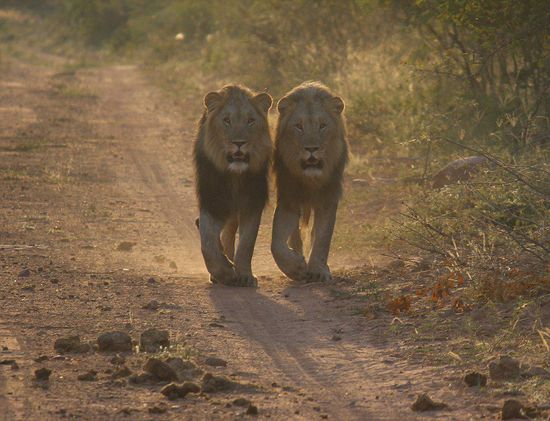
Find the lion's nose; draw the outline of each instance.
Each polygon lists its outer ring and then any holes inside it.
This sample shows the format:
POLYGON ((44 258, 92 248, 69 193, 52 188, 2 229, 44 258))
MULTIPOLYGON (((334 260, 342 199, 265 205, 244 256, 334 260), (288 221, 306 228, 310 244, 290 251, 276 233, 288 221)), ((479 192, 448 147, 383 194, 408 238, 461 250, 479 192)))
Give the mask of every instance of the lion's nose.
POLYGON ((237 141, 233 141, 231 142, 239 148, 246 144, 247 142, 243 140, 235 140, 237 141))
POLYGON ((316 152, 319 148, 318 146, 307 146, 309 147, 305 147, 304 149, 309 152, 312 153, 316 152))

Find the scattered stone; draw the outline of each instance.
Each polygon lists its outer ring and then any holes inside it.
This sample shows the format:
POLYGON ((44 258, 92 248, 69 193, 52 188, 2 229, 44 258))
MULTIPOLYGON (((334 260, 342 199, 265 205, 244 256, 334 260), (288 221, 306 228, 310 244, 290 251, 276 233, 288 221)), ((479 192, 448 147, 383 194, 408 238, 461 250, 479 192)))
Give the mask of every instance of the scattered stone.
POLYGON ((36 380, 43 381, 48 381, 52 371, 50 369, 46 368, 42 368, 35 370, 34 374, 36 379, 36 380))
POLYGON ((498 360, 492 361, 489 365, 489 371, 491 379, 499 381, 500 380, 508 380, 519 377, 520 373, 520 366, 518 360, 515 359, 507 355, 501 355, 498 360))
POLYGON ((59 279, 55 278, 53 279, 52 279, 49 281, 53 284, 57 284, 59 283, 59 279))
POLYGON ((412 404, 411 409, 416 412, 421 412, 433 410, 439 410, 443 409, 448 408, 447 404, 440 402, 434 402, 428 395, 424 393, 419 395, 414 403, 412 404))
POLYGON ((141 307, 144 309, 145 309, 153 311, 159 310, 160 306, 159 302, 155 300, 152 300, 146 304, 141 307))
POLYGON ((57 339, 54 343, 54 349, 61 354, 66 353, 84 353, 91 352, 92 348, 90 344, 86 343, 82 343, 79 336, 75 335, 57 339))
POLYGON ((131 251, 136 244, 135 242, 124 241, 120 243, 119 243, 117 247, 118 252, 119 251, 123 251, 127 252, 131 251))
POLYGON ((174 381, 179 380, 176 371, 168 364, 158 359, 154 358, 149 358, 143 367, 144 371, 150 374, 155 378, 162 381, 174 381))
POLYGON ((177 265, 174 261, 170 261, 169 264, 169 268, 175 270, 177 270, 177 265))
POLYGON ((44 355, 41 355, 34 359, 35 362, 39 363, 45 361, 49 359, 48 356, 44 355))
POLYGON ((151 414, 163 414, 167 412, 168 410, 168 406, 164 404, 159 404, 148 408, 148 412, 151 414))
POLYGON ((341 339, 341 336, 335 334, 335 335, 332 336, 331 340, 334 341, 341 341, 342 337, 341 339))
POLYGON ((13 361, 10 366, 12 370, 18 370, 19 368, 19 366, 16 361, 13 361))
POLYGON ((550 379, 550 372, 544 368, 539 366, 533 366, 523 372, 522 371, 522 376, 527 378, 532 377, 540 377, 544 379, 550 379))
POLYGON ((90 370, 84 374, 78 375, 77 379, 81 381, 96 381, 97 379, 97 372, 94 370, 90 370))
POLYGON ((248 399, 244 398, 236 398, 232 403, 233 405, 241 407, 247 407, 252 404, 251 403, 248 399))
POLYGON ((140 341, 140 351, 152 353, 157 352, 162 348, 167 348, 170 344, 168 331, 156 329, 157 328, 150 328, 145 331, 141 334, 140 341))
POLYGON ((118 365, 120 365, 125 364, 126 360, 124 356, 117 354, 110 359, 111 364, 118 365))
POLYGON ((510 399, 505 401, 502 407, 501 420, 516 419, 523 419, 527 418, 525 413, 523 404, 515 399, 510 399))
POLYGON ((58 361, 62 361, 66 359, 66 357, 62 355, 56 355, 52 357, 52 360, 58 361))
POLYGON ((15 359, 2 359, 4 360, 0 360, 0 365, 10 365, 14 363, 15 361, 16 363, 15 359))
POLYGON ((188 360, 184 360, 178 357, 172 357, 165 360, 165 362, 173 368, 176 372, 180 381, 191 380, 203 374, 205 372, 195 364, 188 360))
POLYGON ((225 367, 227 366, 227 362, 224 360, 220 358, 214 357, 209 357, 205 359, 204 363, 209 366, 218 367, 225 367))
POLYGON ((148 283, 151 284, 155 284, 157 282, 154 277, 151 277, 148 279, 148 283))
POLYGON ((210 373, 206 373, 203 377, 201 381, 201 386, 202 392, 209 393, 213 393, 215 392, 228 390, 233 388, 237 385, 235 383, 225 377, 221 376, 215 376, 210 373))
POLYGON ((478 386, 482 387, 486 386, 487 382, 487 376, 475 371, 470 373, 469 373, 464 377, 464 381, 469 387, 478 386))
POLYGON ((98 348, 100 352, 128 352, 132 350, 132 342, 130 336, 126 333, 118 331, 104 333, 97 338, 98 348))
POLYGON ((28 269, 23 269, 23 270, 19 272, 18 276, 21 277, 29 277, 31 275, 31 271, 28 269))
POLYGON ((172 400, 180 398, 184 398, 188 393, 200 393, 200 387, 196 384, 192 382, 186 382, 182 384, 171 383, 165 386, 161 389, 161 393, 169 399, 172 400))
POLYGON ((153 375, 149 373, 139 373, 141 374, 136 374, 129 376, 128 381, 133 384, 144 384, 157 382, 153 375))
POLYGON ((454 184, 469 180, 474 175, 478 173, 482 168, 488 164, 487 158, 480 156, 471 156, 450 162, 435 175, 432 180, 432 188, 437 189, 450 184, 454 184))
POLYGON ((33 292, 35 291, 35 285, 31 284, 32 285, 27 285, 21 288, 22 291, 33 292))
POLYGON ((258 415, 258 409, 256 405, 250 404, 247 409, 246 412, 247 415, 258 415))
POLYGON ((132 372, 128 367, 124 366, 123 366, 112 373, 111 378, 113 380, 121 378, 130 376, 132 373, 132 372))
POLYGON ((208 326, 212 327, 221 328, 225 328, 225 326, 219 323, 215 322, 210 322, 208 326))

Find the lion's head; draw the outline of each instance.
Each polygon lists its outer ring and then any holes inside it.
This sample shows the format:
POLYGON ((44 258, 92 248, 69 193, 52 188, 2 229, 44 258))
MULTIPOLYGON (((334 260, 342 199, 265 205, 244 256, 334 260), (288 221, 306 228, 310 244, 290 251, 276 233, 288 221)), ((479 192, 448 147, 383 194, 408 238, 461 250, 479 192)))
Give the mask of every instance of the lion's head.
POLYGON ((295 177, 314 184, 322 183, 332 176, 335 168, 341 164, 347 153, 345 122, 343 117, 344 103, 340 97, 334 96, 323 84, 312 82, 307 82, 293 89, 277 103, 279 117, 277 125, 275 147, 277 157, 295 177))
POLYGON ((247 171, 256 172, 260 170, 270 158, 272 147, 267 118, 267 113, 272 103, 272 98, 266 93, 256 94, 243 86, 229 85, 224 87, 219 91, 208 93, 203 100, 206 108, 204 126, 205 131, 204 146, 204 152, 218 170, 223 172, 227 171, 239 174, 247 171))

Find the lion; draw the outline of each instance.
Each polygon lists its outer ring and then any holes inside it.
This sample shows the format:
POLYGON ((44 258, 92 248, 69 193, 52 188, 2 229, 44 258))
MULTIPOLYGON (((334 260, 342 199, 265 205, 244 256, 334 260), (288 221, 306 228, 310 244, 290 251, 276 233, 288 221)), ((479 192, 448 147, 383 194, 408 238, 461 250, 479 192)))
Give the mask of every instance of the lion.
POLYGON ((272 104, 272 97, 266 93, 255 93, 243 86, 229 85, 216 92, 209 92, 204 99, 205 109, 198 125, 198 132, 194 146, 194 155, 196 190, 199 207, 199 218, 196 222, 200 232, 201 250, 212 282, 232 286, 257 287, 257 280, 252 272, 251 261, 259 228, 261 216, 268 199, 268 179, 273 147, 267 120, 267 114, 272 104), (239 243, 235 249, 235 237, 238 229, 239 243))
POLYGON ((278 102, 277 107, 279 113, 275 135, 274 168, 277 192, 277 202, 273 223, 271 248, 273 256, 279 268, 285 275, 294 280, 317 281, 327 281, 332 279, 327 261, 336 218, 337 207, 342 194, 342 183, 344 169, 348 161, 348 145, 346 137, 346 126, 343 114, 345 104, 341 98, 332 94, 326 86, 316 82, 306 82, 296 87, 289 92, 278 102), (306 224, 312 211, 314 218, 311 234, 311 249, 307 263, 303 255, 303 246, 300 225, 300 220, 306 224))

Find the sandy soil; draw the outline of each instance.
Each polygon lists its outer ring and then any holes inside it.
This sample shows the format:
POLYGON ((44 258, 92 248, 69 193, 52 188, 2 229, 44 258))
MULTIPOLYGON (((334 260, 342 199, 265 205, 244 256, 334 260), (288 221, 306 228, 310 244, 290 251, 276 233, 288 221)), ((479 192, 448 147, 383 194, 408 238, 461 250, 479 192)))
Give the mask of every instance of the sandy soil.
MULTIPOLYGON (((387 320, 368 320, 357 313, 354 298, 331 295, 333 285, 292 285, 276 271, 268 248, 270 208, 266 214, 253 264, 261 282, 258 290, 211 286, 202 262, 194 219, 196 214, 190 153, 200 105, 198 98, 186 98, 186 110, 170 102, 135 66, 110 66, 63 72, 63 66, 51 61, 39 64, 12 63, 0 80, 0 359, 16 359, 19 369, 0 364, 0 420, 222 419, 247 418, 244 408, 229 404, 237 397, 247 397, 259 408, 258 418, 367 420, 495 418, 491 409, 483 408, 485 396, 463 387, 459 373, 406 361, 399 341, 387 334, 387 320), (205 369, 204 359, 210 355, 225 359, 228 367, 208 369, 247 386, 232 392, 192 394, 181 400, 167 401, 159 392, 163 384, 134 386, 124 379, 112 380, 112 354, 99 353, 58 355, 52 346, 56 338, 74 334, 93 344, 100 333, 119 329, 130 334, 135 341, 148 326, 170 331, 171 355, 185 355, 205 369), (425 392, 449 404, 451 410, 419 415, 409 409, 417 394, 425 392), (33 372, 42 366, 53 370, 47 386, 35 382, 33 372), (98 371, 97 382, 78 381, 77 376, 91 369, 98 371), (151 414, 149 409, 163 402, 169 406, 164 414, 151 414), (142 308, 153 299, 165 304, 155 311, 142 308), (127 242, 127 251, 119 250, 122 242, 127 242), (34 361, 40 356, 48 357, 42 362, 34 361)), ((125 356, 127 366, 137 374, 148 356, 132 352, 125 356)), ((336 269, 343 264, 342 254, 333 258, 336 269)))

